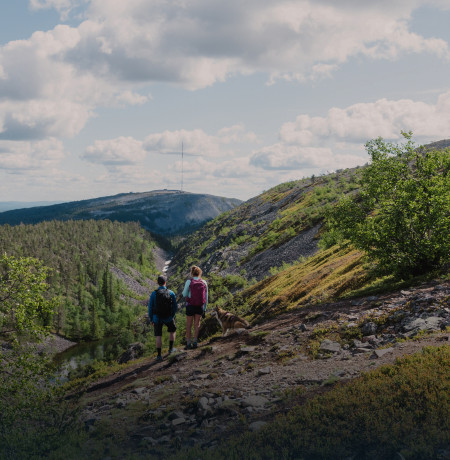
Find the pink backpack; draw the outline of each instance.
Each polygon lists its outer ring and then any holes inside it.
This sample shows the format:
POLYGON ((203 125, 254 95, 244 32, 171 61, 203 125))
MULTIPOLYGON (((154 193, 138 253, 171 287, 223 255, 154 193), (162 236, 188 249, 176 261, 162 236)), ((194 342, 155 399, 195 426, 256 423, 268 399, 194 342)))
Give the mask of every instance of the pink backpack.
POLYGON ((187 299, 188 304, 192 306, 203 306, 206 302, 206 286, 202 279, 190 279, 190 295, 187 299))

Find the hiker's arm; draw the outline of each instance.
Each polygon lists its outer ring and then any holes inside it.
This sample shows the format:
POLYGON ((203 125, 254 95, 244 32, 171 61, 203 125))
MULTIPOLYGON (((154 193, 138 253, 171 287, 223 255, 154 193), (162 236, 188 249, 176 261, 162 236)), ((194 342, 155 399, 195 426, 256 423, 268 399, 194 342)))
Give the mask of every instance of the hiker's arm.
POLYGON ((182 295, 186 298, 186 297, 190 297, 189 296, 190 280, 187 280, 184 287, 182 295))

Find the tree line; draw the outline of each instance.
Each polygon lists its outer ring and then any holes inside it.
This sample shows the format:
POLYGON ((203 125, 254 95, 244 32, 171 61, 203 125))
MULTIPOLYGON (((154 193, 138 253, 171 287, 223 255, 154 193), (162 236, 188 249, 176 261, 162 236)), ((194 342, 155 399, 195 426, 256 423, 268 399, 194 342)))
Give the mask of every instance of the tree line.
POLYGON ((110 268, 114 266, 141 278, 145 284, 145 277, 152 277, 156 272, 152 250, 155 246, 149 233, 142 229, 138 223, 125 223, 90 220, 78 221, 49 221, 34 225, 0 226, 0 253, 18 259, 32 257, 41 261, 49 269, 46 275, 49 288, 46 294, 48 298, 55 299, 53 315, 47 315, 46 324, 57 332, 72 340, 82 340, 95 339, 118 333, 129 326, 136 317, 146 311, 142 304, 145 300, 129 290, 112 275, 110 268))

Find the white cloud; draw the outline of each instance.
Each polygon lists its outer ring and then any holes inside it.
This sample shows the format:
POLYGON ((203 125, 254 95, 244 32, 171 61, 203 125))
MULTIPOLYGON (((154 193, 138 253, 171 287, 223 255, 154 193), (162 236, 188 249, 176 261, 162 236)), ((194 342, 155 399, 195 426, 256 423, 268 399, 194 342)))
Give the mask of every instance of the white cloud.
POLYGON ((353 143, 363 143, 369 139, 381 136, 386 139, 397 140, 401 138, 400 131, 413 131, 415 136, 429 140, 445 138, 449 136, 450 124, 450 91, 439 96, 435 105, 408 99, 398 100, 381 99, 372 103, 358 103, 342 109, 335 107, 330 109, 325 117, 313 117, 306 115, 299 115, 294 122, 290 122, 283 125, 280 130, 280 140, 287 145, 314 145, 321 142, 342 141, 353 143))
POLYGON ((280 129, 279 135, 280 141, 273 145, 267 146, 253 152, 250 162, 253 166, 267 170, 279 171, 313 169, 317 172, 324 172, 359 165, 367 160, 364 148, 365 141, 379 137, 391 141, 401 141, 401 131, 412 131, 416 141, 424 143, 450 137, 450 92, 440 94, 435 105, 411 100, 393 100, 381 99, 375 102, 354 104, 345 108, 331 108, 326 115, 313 117, 305 114, 299 115, 294 122, 285 123, 280 129))
POLYGON ((89 162, 114 167, 124 165, 132 165, 140 162, 145 158, 146 154, 142 142, 129 137, 119 137, 119 138, 108 140, 98 140, 92 145, 87 148, 83 158, 89 162))
POLYGON ((149 135, 144 142, 144 148, 150 152, 156 152, 164 154, 174 154, 181 155, 182 143, 183 145, 183 150, 186 155, 203 156, 207 158, 216 158, 222 156, 233 156, 234 154, 230 148, 224 148, 224 146, 235 143, 239 144, 252 143, 257 142, 257 136, 252 132, 246 131, 244 125, 232 125, 234 126, 222 128, 215 136, 205 133, 202 129, 188 130, 166 131, 149 135))
POLYGON ((399 1, 378 3, 370 2, 345 2, 274 0, 264 2, 231 0, 224 2, 209 0, 193 0, 188 3, 138 0, 123 2, 119 0, 92 0, 88 14, 90 27, 84 27, 84 39, 82 53, 89 59, 88 66, 106 69, 125 80, 165 81, 177 83, 191 89, 203 88, 237 73, 267 72, 274 78, 300 79, 327 76, 339 65, 356 56, 393 59, 402 53, 432 53, 441 57, 448 56, 448 45, 444 40, 423 37, 410 31, 407 24, 413 10, 424 2, 399 1))
POLYGON ((89 0, 29 0, 29 5, 31 10, 56 9, 61 15, 61 19, 65 20, 73 9, 80 7, 84 4, 88 3, 89 0))
POLYGON ((84 20, 77 28, 61 25, 48 32, 36 32, 27 40, 11 42, 0 48, 0 134, 3 139, 35 139, 51 136, 72 137, 78 134, 100 106, 144 104, 149 99, 138 92, 146 85, 156 82, 173 83, 192 90, 206 87, 234 75, 264 72, 272 83, 279 78, 303 80, 329 78, 338 67, 352 58, 393 59, 404 53, 430 53, 442 58, 449 56, 448 44, 440 39, 423 37, 408 30, 411 13, 421 5, 431 4, 444 9, 447 5, 442 1, 399 0, 378 2, 360 1, 335 2, 324 0, 287 0, 243 1, 194 0, 179 2, 136 0, 29 0, 32 9, 54 8, 64 14, 85 5, 84 20))
POLYGON ((0 168, 11 173, 19 174, 27 172, 31 170, 37 170, 41 172, 53 167, 63 159, 65 154, 62 142, 53 138, 35 142, 22 142, 0 141, 0 168))

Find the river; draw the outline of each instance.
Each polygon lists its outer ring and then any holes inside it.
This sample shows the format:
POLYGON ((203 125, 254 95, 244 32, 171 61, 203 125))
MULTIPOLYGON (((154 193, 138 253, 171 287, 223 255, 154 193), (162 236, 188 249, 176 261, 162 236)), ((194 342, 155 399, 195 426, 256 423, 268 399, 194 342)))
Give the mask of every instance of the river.
POLYGON ((58 369, 58 376, 62 382, 69 380, 70 374, 84 366, 88 365, 96 361, 107 361, 116 360, 123 348, 118 342, 117 337, 109 337, 97 341, 85 342, 80 343, 56 355, 54 359, 54 362, 58 369))

